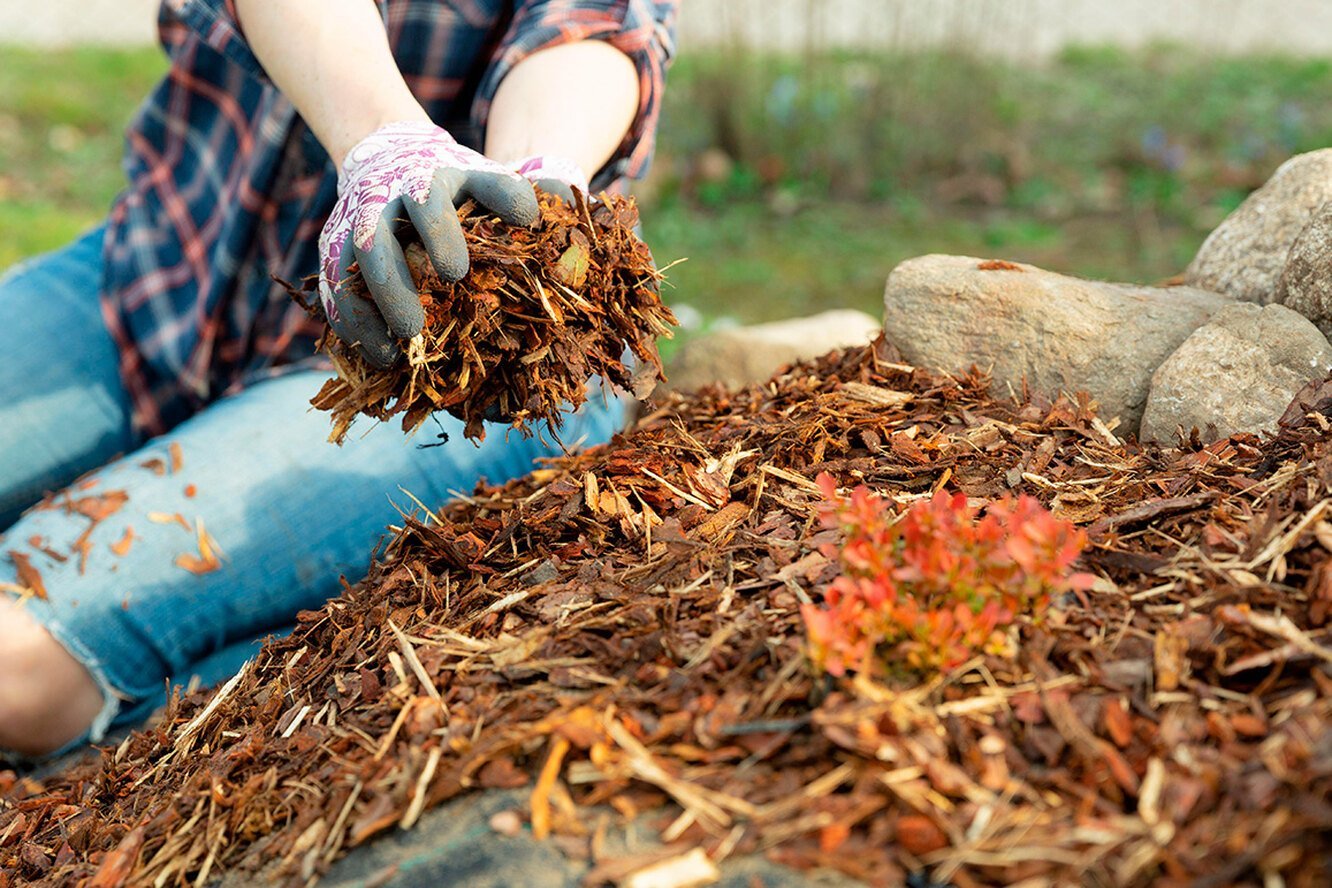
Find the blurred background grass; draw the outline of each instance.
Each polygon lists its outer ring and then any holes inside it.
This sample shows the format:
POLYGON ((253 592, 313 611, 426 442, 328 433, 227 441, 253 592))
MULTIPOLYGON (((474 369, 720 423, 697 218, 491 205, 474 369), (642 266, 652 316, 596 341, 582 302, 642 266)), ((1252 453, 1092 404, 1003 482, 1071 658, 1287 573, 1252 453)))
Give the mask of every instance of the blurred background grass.
MULTIPOLYGON (((1275 56, 1223 57, 1201 50, 1163 46, 1144 50, 1075 49, 1033 66, 957 51, 841 51, 759 52, 737 47, 686 53, 672 72, 656 166, 639 190, 649 239, 660 262, 688 257, 671 270, 672 298, 695 326, 793 316, 833 306, 857 306, 877 314, 883 279, 899 260, 931 251, 1011 258, 1086 276, 1153 282, 1181 271, 1206 233, 1289 154, 1332 145, 1332 63, 1275 56)), ((64 243, 102 217, 120 184, 121 127, 166 66, 157 49, 80 48, 59 50, 0 47, 0 267, 64 243)))

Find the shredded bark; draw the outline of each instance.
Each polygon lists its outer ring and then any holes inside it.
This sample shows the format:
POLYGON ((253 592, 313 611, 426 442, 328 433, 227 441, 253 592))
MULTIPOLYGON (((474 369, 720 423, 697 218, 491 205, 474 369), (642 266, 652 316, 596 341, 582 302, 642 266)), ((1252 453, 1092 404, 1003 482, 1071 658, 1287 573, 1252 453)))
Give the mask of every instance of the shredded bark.
MULTIPOLYGON (((401 414, 403 431, 416 431, 434 411, 444 410, 465 421, 465 436, 482 440, 485 420, 503 419, 529 435, 538 420, 557 425, 561 414, 585 402, 589 379, 598 376, 645 398, 663 375, 655 341, 669 335, 677 320, 659 298, 660 275, 647 245, 637 236, 638 210, 632 199, 610 194, 591 204, 578 194, 573 205, 541 193, 541 221, 530 230, 507 225, 468 202, 458 211, 471 258, 470 273, 454 285, 439 280, 420 241, 409 243, 404 253, 427 314, 423 333, 405 345, 406 359, 385 371, 373 367, 329 329, 319 346, 331 359, 337 375, 326 383, 311 404, 333 414, 331 440, 341 444, 357 414, 383 421, 401 414), (629 350, 640 364, 633 372, 623 361, 629 350)), ((357 276, 351 286, 365 286, 357 276)))
MULTIPOLYGON (((1085 401, 993 401, 980 374, 948 380, 903 365, 883 341, 793 368, 763 386, 672 400, 617 440, 407 521, 365 580, 313 613, 219 690, 174 701, 159 724, 46 783, 0 776, 0 884, 203 884, 220 874, 306 885, 349 848, 414 822, 423 810, 476 788, 527 786, 534 833, 585 839, 560 844, 569 853, 594 854, 592 805, 611 804, 626 818, 647 812, 667 842, 719 857, 757 851, 798 868, 824 867, 885 887, 924 869, 936 884, 1325 885, 1332 881, 1332 648, 1331 381, 1303 393, 1272 440, 1247 436, 1172 451, 1120 442, 1085 401), (834 681, 810 670, 798 605, 819 598, 837 569, 818 550, 837 534, 820 526, 814 476, 826 470, 844 487, 865 483, 905 505, 944 485, 981 500, 1025 491, 1091 534, 1083 566, 1100 577, 1090 592, 1070 596, 1038 625, 1025 624, 1015 658, 980 657, 932 680, 834 681)), ((614 861, 594 858, 598 873, 615 872, 614 861)))

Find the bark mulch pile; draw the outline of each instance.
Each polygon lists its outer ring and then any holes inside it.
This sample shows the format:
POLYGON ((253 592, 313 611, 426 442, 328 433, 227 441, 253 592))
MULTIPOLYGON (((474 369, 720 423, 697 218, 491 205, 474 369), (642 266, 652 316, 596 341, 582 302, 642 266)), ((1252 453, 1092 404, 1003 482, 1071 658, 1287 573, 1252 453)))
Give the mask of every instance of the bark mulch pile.
POLYGON ((580 193, 572 204, 542 193, 540 221, 531 230, 507 225, 468 202, 458 211, 471 259, 470 273, 459 283, 447 284, 437 276, 420 241, 408 245, 404 253, 426 311, 425 329, 406 348, 407 359, 384 371, 373 367, 329 329, 320 344, 337 371, 311 403, 333 415, 332 441, 341 443, 359 413, 383 421, 401 414, 403 430, 413 432, 436 410, 446 410, 464 421, 467 438, 484 439, 483 420, 503 418, 526 432, 535 420, 556 421, 561 411, 584 403, 589 378, 599 376, 645 396, 663 374, 655 342, 677 322, 658 294, 661 277, 647 246, 635 233, 639 213, 633 200, 611 194, 590 205, 580 193), (637 357, 639 369, 633 372, 622 363, 627 348, 637 357))
POLYGON ((935 882, 968 885, 1325 885, 1332 881, 1332 639, 1332 505, 1331 384, 1304 393, 1272 441, 1250 437, 1168 451, 1122 444, 1083 403, 994 402, 979 377, 951 381, 900 365, 882 342, 793 368, 765 385, 671 402, 623 438, 405 524, 367 579, 275 641, 231 683, 173 704, 162 723, 43 785, 9 776, 0 808, 0 884, 203 884, 224 870, 304 885, 349 848, 416 821, 424 809, 477 787, 527 787, 531 830, 596 863, 591 883, 624 867, 604 857, 604 824, 584 806, 607 803, 626 817, 649 815, 668 843, 703 848, 716 859, 757 850, 799 868, 825 867, 883 886, 924 870, 935 882), (837 570, 818 549, 837 534, 820 524, 815 476, 825 470, 845 486, 866 483, 905 504, 944 486, 984 500, 1027 491, 1090 532, 1082 567, 1101 578, 1024 630, 1016 658, 980 657, 946 674, 893 686, 814 675, 804 652, 799 603, 818 598, 837 570))

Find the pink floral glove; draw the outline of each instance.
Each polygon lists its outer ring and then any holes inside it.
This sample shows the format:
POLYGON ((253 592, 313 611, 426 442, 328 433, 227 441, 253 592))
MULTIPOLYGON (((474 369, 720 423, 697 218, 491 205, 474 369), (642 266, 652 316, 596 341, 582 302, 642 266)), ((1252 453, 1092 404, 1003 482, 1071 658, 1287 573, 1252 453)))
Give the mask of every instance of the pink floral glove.
POLYGON ((515 163, 513 167, 519 174, 539 186, 544 191, 558 195, 571 203, 573 198, 572 192, 575 188, 585 195, 589 195, 590 189, 588 178, 579 165, 572 160, 554 155, 539 155, 526 158, 515 163))
POLYGON ((367 361, 379 367, 389 367, 402 353, 397 340, 418 336, 424 324, 424 312, 396 235, 402 225, 414 226, 440 277, 455 282, 467 274, 470 260, 456 210, 457 202, 471 198, 510 224, 529 226, 537 221, 539 210, 530 180, 458 143, 444 130, 427 122, 390 123, 365 138, 349 151, 339 172, 338 200, 320 236, 320 298, 328 320, 339 337, 358 344, 367 361), (349 268, 356 261, 371 299, 361 297, 351 290, 349 268))

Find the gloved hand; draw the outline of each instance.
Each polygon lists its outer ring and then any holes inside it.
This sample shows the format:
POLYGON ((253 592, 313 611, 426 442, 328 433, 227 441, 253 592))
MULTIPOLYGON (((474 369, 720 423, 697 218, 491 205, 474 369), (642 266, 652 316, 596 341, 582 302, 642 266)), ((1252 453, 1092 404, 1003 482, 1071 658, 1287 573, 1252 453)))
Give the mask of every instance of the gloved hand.
POLYGON ((512 166, 518 173, 541 188, 545 192, 557 195, 569 203, 573 201, 572 191, 575 187, 586 196, 590 191, 588 178, 579 165, 573 161, 556 155, 536 155, 519 161, 512 166))
POLYGON ((436 271, 444 281, 457 281, 467 274, 470 260, 455 205, 470 197, 511 225, 534 225, 540 212, 530 180, 458 143, 446 131, 428 122, 402 122, 387 124, 358 143, 344 158, 338 181, 338 200, 319 238, 321 263, 319 287, 322 306, 334 331, 345 341, 357 343, 366 360, 379 368, 391 366, 401 353, 396 339, 408 339, 422 332, 424 311, 394 231, 404 221, 415 227, 436 271), (371 300, 352 292, 348 267, 357 261, 371 300))

